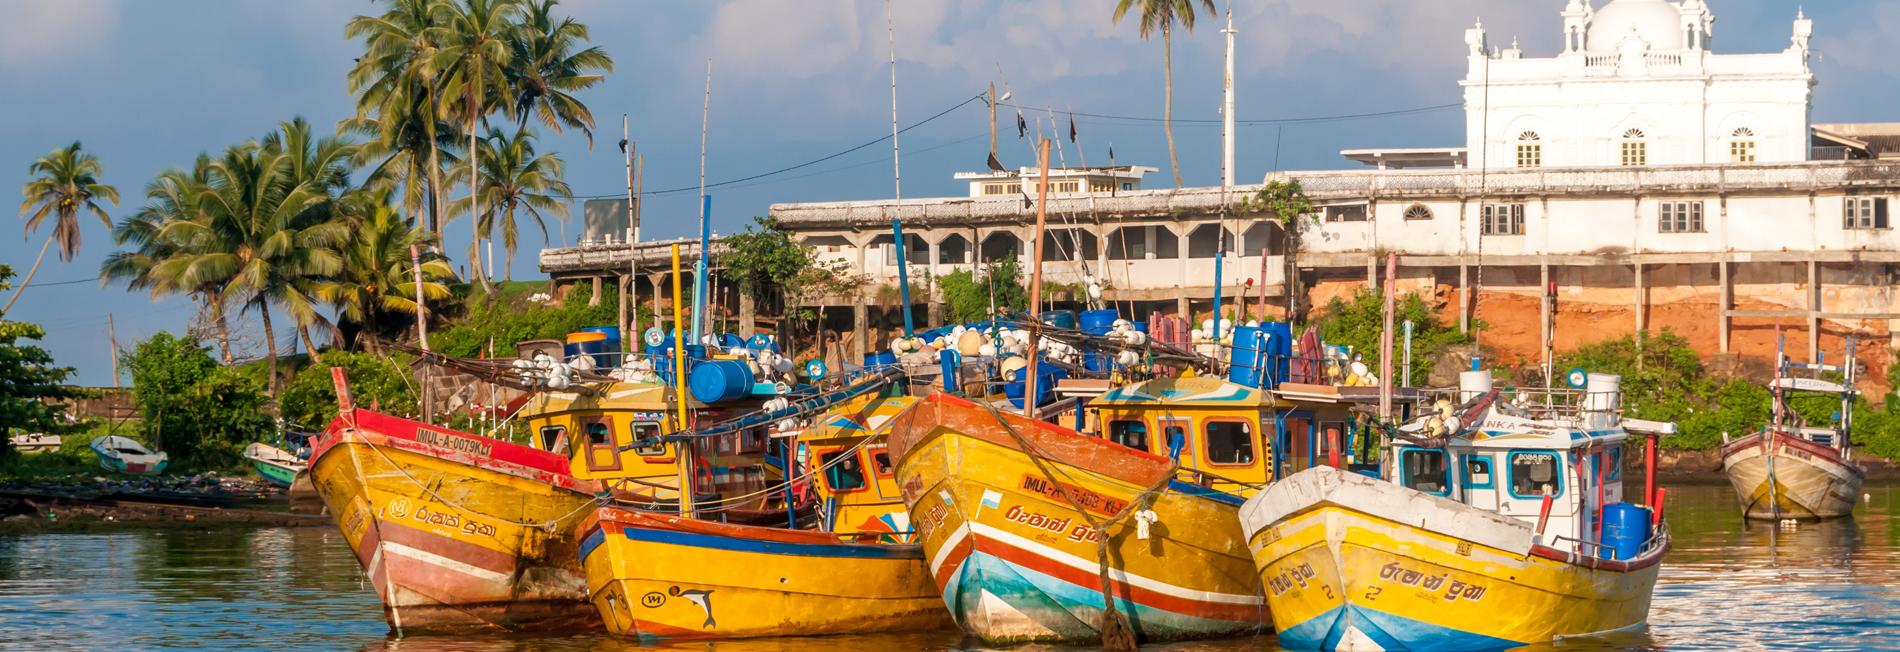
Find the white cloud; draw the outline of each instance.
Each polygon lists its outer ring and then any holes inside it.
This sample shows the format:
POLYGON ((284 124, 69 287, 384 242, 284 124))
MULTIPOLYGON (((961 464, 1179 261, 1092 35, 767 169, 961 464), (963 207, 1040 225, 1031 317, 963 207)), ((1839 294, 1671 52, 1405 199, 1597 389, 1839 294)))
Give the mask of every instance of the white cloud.
POLYGON ((118 22, 119 4, 117 0, 0 0, 0 31, 0 69, 28 70, 37 64, 51 63, 48 59, 76 57, 91 59, 110 57, 118 22))

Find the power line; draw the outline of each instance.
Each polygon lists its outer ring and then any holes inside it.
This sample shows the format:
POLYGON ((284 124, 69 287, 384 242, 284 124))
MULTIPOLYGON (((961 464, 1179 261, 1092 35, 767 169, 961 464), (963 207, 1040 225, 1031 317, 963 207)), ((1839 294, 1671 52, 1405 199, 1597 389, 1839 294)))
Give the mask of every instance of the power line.
MULTIPOLYGON (((891 139, 894 135, 885 135, 841 151, 793 165, 744 177, 706 184, 707 189, 743 183, 796 170, 844 156, 891 139)), ((981 94, 966 99, 927 118, 895 132, 901 134, 934 121, 971 103, 982 99, 981 94)), ((690 191, 699 191, 701 186, 693 185, 645 192, 641 196, 667 195, 690 191)), ((609 194, 589 195, 575 195, 574 199, 620 198, 625 193, 617 192, 609 194)))
POLYGON ((99 278, 95 277, 93 278, 87 278, 56 282, 40 282, 28 283, 25 287, 46 287, 99 282, 99 278))

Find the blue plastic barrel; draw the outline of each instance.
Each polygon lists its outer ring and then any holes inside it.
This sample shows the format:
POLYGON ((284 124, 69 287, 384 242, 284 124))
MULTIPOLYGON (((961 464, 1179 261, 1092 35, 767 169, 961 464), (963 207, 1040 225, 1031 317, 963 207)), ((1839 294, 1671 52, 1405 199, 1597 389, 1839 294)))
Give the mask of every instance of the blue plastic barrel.
POLYGON ((1612 551, 1613 558, 1619 560, 1630 560, 1638 556, 1649 537, 1650 510, 1642 506, 1626 503, 1612 503, 1604 506, 1601 543, 1612 551))
POLYGON ((1149 333, 1149 326, 1147 321, 1132 321, 1131 323, 1134 330, 1140 332, 1145 333, 1149 333))
POLYGON ((1268 356, 1266 363, 1262 364, 1262 375, 1259 386, 1270 389, 1277 388, 1278 384, 1288 378, 1290 371, 1290 362, 1292 355, 1292 344, 1294 340, 1291 325, 1284 322, 1264 322, 1259 325, 1260 330, 1269 336, 1262 354, 1268 356))
POLYGON ((894 352, 886 350, 868 354, 864 358, 864 366, 868 368, 889 366, 893 366, 897 364, 897 357, 894 352))
POLYGON ((1076 315, 1073 311, 1065 310, 1056 310, 1042 313, 1041 317, 1044 323, 1056 328, 1067 329, 1075 329, 1077 326, 1077 319, 1076 315))
POLYGON ((961 394, 961 387, 960 372, 962 357, 956 349, 951 348, 939 351, 939 357, 941 368, 941 378, 944 391, 954 395, 961 394))
POLYGON ((580 332, 589 332, 602 333, 610 340, 622 340, 622 334, 620 328, 616 326, 591 326, 582 328, 580 332))
POLYGON ((753 376, 748 363, 736 360, 706 360, 693 365, 687 377, 689 391, 696 400, 705 403, 712 403, 744 397, 750 394, 753 384, 753 376))
MULTIPOLYGON (((1054 387, 1058 381, 1069 377, 1066 371, 1045 363, 1038 366, 1037 380, 1037 405, 1046 405, 1054 400, 1054 387)), ((1010 373, 1004 388, 1005 395, 1018 409, 1024 406, 1024 396, 1027 390, 1025 378, 1027 369, 1010 373)))
POLYGON ((1084 368, 1091 372, 1110 372, 1113 362, 1113 358, 1110 354, 1091 348, 1084 349, 1083 356, 1084 368))
POLYGON ((772 340, 770 336, 762 333, 758 333, 747 340, 746 347, 755 352, 769 350, 777 352, 779 349, 776 342, 772 340))
POLYGON ((1113 309, 1083 311, 1080 315, 1079 323, 1082 331, 1089 334, 1099 335, 1104 334, 1113 327, 1113 323, 1120 317, 1113 309))
POLYGON ((743 348, 747 346, 746 340, 733 333, 719 334, 718 341, 721 350, 728 351, 735 348, 743 348))
POLYGON ((707 350, 705 345, 697 344, 687 344, 685 347, 686 358, 690 360, 704 360, 708 359, 707 350))
POLYGON ((1269 337, 1262 327, 1246 326, 1239 326, 1234 329, 1232 347, 1230 351, 1229 380, 1237 384, 1249 387, 1261 387, 1262 372, 1270 370, 1264 368, 1263 357, 1271 361, 1271 356, 1262 356, 1269 353, 1269 337))

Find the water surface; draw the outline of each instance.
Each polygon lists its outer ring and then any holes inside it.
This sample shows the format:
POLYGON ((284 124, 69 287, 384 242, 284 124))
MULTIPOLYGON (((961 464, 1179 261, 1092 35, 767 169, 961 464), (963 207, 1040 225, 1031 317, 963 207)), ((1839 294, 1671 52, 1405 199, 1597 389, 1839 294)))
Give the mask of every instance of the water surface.
MULTIPOLYGON (((0 649, 344 649, 413 652, 462 651, 621 650, 641 647, 600 634, 391 637, 373 592, 340 537, 332 528, 223 528, 182 527, 102 533, 0 536, 0 649)), ((1603 640, 1566 641, 1563 650, 1647 649, 1698 650, 1813 649, 1817 650, 1900 649, 1900 521, 1888 516, 1900 491, 1890 487, 1869 488, 1870 500, 1854 519, 1807 525, 1791 530, 1760 524, 1744 526, 1727 486, 1672 487, 1665 515, 1677 540, 1662 569, 1647 632, 1603 640)), ((945 631, 876 636, 791 638, 662 646, 666 648, 737 652, 847 650, 944 650, 970 647, 957 632, 945 631)), ((1270 635, 1257 638, 1161 646, 1153 649, 1208 651, 1277 649, 1270 635)))

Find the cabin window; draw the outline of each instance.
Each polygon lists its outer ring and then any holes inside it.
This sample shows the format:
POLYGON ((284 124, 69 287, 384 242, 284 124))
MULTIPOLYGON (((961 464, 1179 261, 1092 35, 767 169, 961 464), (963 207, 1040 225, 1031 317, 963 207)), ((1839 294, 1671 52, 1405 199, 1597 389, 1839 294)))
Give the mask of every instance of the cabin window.
POLYGON ((1540 498, 1545 495, 1560 496, 1562 492, 1562 483, 1559 471, 1560 465, 1556 454, 1548 452, 1513 452, 1509 457, 1510 475, 1510 490, 1512 497, 1522 499, 1540 498))
POLYGON ((630 426, 631 442, 637 444, 644 442, 653 442, 650 444, 638 446, 635 450, 638 454, 644 457, 654 457, 666 455, 666 448, 664 443, 655 441, 661 434, 661 425, 654 422, 633 422, 630 426))
POLYGON ((888 450, 882 448, 872 449, 871 456, 874 474, 879 477, 890 477, 893 475, 892 466, 889 455, 888 450))
POLYGON ((1146 452, 1150 451, 1147 425, 1143 422, 1130 420, 1118 420, 1110 422, 1110 439, 1115 443, 1122 446, 1146 452))
POLYGON ((1182 451, 1186 448, 1185 434, 1186 430, 1186 419, 1172 420, 1163 428, 1168 457, 1178 460, 1182 451))
POLYGON ((594 421, 582 425, 588 446, 608 446, 613 445, 609 424, 601 421, 594 421))
POLYGON ((1251 465, 1255 458, 1251 425, 1243 421, 1211 421, 1204 422, 1204 426, 1208 463, 1216 465, 1251 465))
POLYGON ((1495 485, 1492 468, 1492 457, 1488 455, 1468 455, 1464 457, 1463 474, 1463 484, 1466 489, 1493 489, 1495 485))
POLYGON ((835 492, 848 492, 861 490, 866 486, 863 466, 855 451, 848 451, 820 454, 821 464, 824 468, 824 476, 828 487, 835 492))
POLYGON ((564 444, 567 430, 565 426, 545 426, 539 430, 541 450, 557 452, 557 447, 564 444))
POLYGON ((1403 485, 1414 490, 1440 496, 1446 496, 1450 494, 1449 475, 1444 451, 1433 449, 1420 449, 1413 448, 1402 450, 1401 461, 1403 485))
POLYGON ((1622 469, 1622 448, 1618 446, 1609 448, 1602 453, 1602 460, 1600 464, 1606 465, 1604 472, 1604 478, 1606 482, 1620 481, 1622 469))

